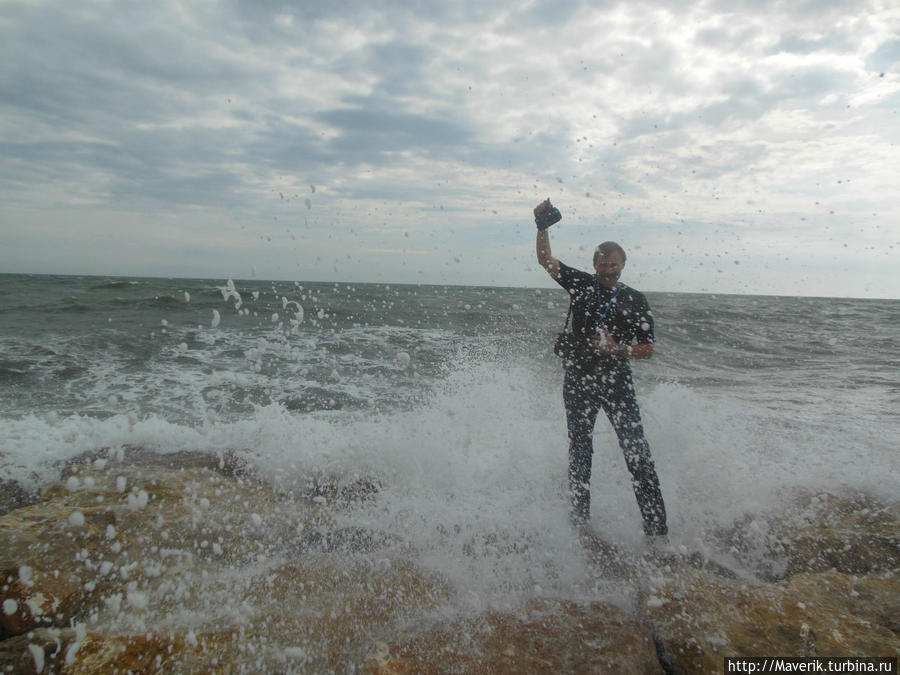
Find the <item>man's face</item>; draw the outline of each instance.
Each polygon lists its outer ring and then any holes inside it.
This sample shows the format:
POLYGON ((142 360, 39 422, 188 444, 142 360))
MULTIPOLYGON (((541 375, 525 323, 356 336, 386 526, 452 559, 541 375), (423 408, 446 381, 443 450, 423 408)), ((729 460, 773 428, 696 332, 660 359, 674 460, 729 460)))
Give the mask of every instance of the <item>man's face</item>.
POLYGON ((625 264, 620 253, 615 251, 607 256, 600 255, 596 258, 595 265, 595 270, 599 284, 607 288, 615 288, 625 264))

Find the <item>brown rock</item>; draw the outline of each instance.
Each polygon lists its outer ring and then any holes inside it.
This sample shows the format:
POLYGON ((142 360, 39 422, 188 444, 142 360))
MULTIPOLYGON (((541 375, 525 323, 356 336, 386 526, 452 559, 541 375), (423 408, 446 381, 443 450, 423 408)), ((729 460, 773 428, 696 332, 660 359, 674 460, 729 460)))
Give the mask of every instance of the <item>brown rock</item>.
MULTIPOLYGON (((900 637, 886 627, 875 625, 869 620, 873 612, 847 601, 845 592, 853 586, 845 579, 829 580, 811 575, 787 587, 722 579, 691 569, 678 569, 677 573, 643 592, 645 612, 662 645, 661 656, 674 673, 722 673, 724 656, 834 656, 889 655, 900 652, 900 637)), ((861 582, 862 588, 873 588, 868 582, 861 582)))
POLYGON ((78 592, 79 580, 71 575, 57 572, 51 573, 26 566, 7 569, 0 578, 0 637, 5 637, 26 632, 39 625, 59 625, 76 609, 80 598, 78 592))
MULTIPOLYGON (((183 636, 143 634, 128 636, 112 636, 88 635, 78 646, 77 652, 60 671, 67 675, 88 675, 94 673, 125 673, 129 672, 152 673, 170 673, 193 672, 200 669, 212 672, 221 644, 205 642, 202 650, 196 645, 186 643, 183 636), (209 646, 209 653, 204 652, 209 646)), ((219 636, 223 643, 225 636, 219 636)))
POLYGON ((594 603, 584 606, 569 602, 547 600, 531 602, 518 614, 491 612, 474 619, 462 620, 434 628, 404 641, 381 646, 366 661, 366 672, 383 674, 460 672, 469 673, 564 673, 583 672, 662 673, 652 635, 646 628, 617 608, 603 603, 594 603))
POLYGON ((0 671, 25 675, 60 672, 69 646, 74 639, 75 632, 70 629, 57 629, 37 628, 25 635, 16 636, 0 642, 0 671))
POLYGON ((670 559, 667 567, 635 568, 642 609, 636 618, 606 603, 579 604, 552 599, 530 602, 513 612, 488 612, 439 623, 437 617, 453 604, 454 592, 440 575, 428 572, 404 556, 402 543, 361 528, 335 526, 340 509, 362 507, 380 489, 376 481, 363 480, 341 487, 340 481, 312 480, 296 501, 274 491, 233 458, 218 465, 208 457, 141 457, 134 462, 104 461, 101 455, 73 464, 64 480, 45 486, 37 502, 0 517, 0 606, 0 670, 58 672, 327 672, 366 669, 370 672, 662 672, 658 653, 671 672, 721 672, 723 656, 897 654, 900 604, 896 567, 898 512, 862 497, 800 496, 788 513, 766 521, 769 551, 788 571, 828 570, 797 575, 779 585, 729 579, 670 559), (866 576, 849 574, 856 569, 877 570, 866 576))
MULTIPOLYGON (((254 620, 245 622, 239 617, 223 622, 209 606, 209 596, 195 595, 178 603, 178 611, 209 616, 208 623, 194 631, 144 632, 128 635, 91 633, 79 644, 62 673, 78 673, 142 671, 157 672, 280 672, 298 670, 313 672, 349 671, 363 662, 374 636, 386 637, 398 626, 408 623, 411 617, 446 600, 447 589, 438 577, 424 573, 403 560, 374 565, 337 556, 312 556, 261 572, 248 586, 233 589, 239 605, 247 607, 254 620)), ((172 608, 163 601, 146 610, 146 623, 158 626, 170 620, 172 608)))
POLYGON ((810 608, 824 609, 839 617, 843 616, 869 622, 876 626, 885 628, 900 637, 900 575, 878 575, 856 576, 833 572, 818 574, 803 574, 793 577, 787 587, 810 608))
POLYGON ((264 483, 246 478, 226 478, 209 468, 172 468, 112 463, 100 469, 85 467, 68 479, 45 486, 37 503, 0 516, 0 570, 0 600, 9 600, 6 613, 0 601, 0 633, 10 635, 44 624, 65 626, 116 593, 123 594, 127 584, 137 585, 139 591, 147 591, 197 565, 224 564, 249 560, 281 544, 277 534, 287 521, 278 512, 280 501, 264 483), (26 570, 26 580, 18 570, 26 570))
POLYGON ((824 572, 832 569, 849 574, 864 574, 900 569, 900 520, 891 509, 864 495, 837 496, 825 493, 803 493, 796 498, 790 515, 775 522, 772 529, 775 539, 783 543, 788 562, 786 576, 807 572, 824 572))
MULTIPOLYGON (((12 510, 26 506, 34 502, 37 497, 18 483, 14 481, 4 479, 0 479, 0 515, 7 513, 12 510)), ((0 453, 1 458, 3 453, 0 453)))
POLYGON ((777 512, 766 515, 749 516, 730 530, 720 533, 721 544, 745 559, 757 561, 760 577, 774 581, 783 581, 796 574, 834 570, 856 575, 900 570, 900 503, 884 504, 865 494, 838 495, 798 490, 777 512))

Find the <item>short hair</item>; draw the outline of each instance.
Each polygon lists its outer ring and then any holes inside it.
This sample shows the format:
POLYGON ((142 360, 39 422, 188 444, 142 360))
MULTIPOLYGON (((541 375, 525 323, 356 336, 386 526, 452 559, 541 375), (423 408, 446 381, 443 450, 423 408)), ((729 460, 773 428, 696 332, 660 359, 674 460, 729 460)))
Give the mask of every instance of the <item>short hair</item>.
POLYGON ((623 264, 624 264, 627 258, 625 251, 618 243, 611 241, 602 243, 596 247, 593 258, 593 263, 595 266, 600 255, 605 257, 617 252, 621 255, 623 264))

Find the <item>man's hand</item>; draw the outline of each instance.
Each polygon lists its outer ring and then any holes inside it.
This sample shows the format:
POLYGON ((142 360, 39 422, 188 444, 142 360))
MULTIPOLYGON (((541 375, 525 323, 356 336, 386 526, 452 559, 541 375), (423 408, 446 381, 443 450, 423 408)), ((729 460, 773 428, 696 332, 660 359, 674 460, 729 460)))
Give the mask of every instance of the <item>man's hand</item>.
POLYGON ((562 218, 561 213, 551 203, 549 198, 536 207, 533 212, 534 213, 536 225, 539 230, 545 230, 562 218))
POLYGON ((593 336, 592 339, 595 349, 602 354, 625 356, 624 352, 627 347, 626 345, 622 345, 616 341, 606 328, 602 326, 601 332, 593 336))
POLYGON ((629 345, 618 343, 604 326, 600 333, 592 337, 594 347, 599 353, 627 358, 642 359, 648 359, 653 356, 654 348, 653 344, 643 344, 629 345))
POLYGON ((535 207, 533 211, 535 218, 549 211, 553 208, 549 198, 548 198, 535 207))

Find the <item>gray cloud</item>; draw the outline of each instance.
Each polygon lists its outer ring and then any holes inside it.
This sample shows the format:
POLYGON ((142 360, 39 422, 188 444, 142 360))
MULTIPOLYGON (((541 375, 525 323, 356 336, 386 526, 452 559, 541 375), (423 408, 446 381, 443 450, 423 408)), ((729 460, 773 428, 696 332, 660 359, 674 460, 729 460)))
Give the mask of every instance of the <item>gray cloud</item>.
MULTIPOLYGON (((219 241, 222 222, 241 222, 262 243, 302 224, 304 256, 325 257, 338 237, 346 247, 367 246, 401 228, 409 238, 380 241, 382 251, 404 250, 418 234, 420 247, 519 247, 507 224, 525 222, 535 197, 554 196, 576 224, 605 221, 628 237, 659 236, 664 247, 675 212, 692 211, 697 246, 707 246, 702 222, 753 223, 777 248, 790 246, 788 222, 806 205, 823 202, 852 233, 864 214, 879 213, 883 232, 898 214, 882 185, 897 171, 881 144, 890 145, 900 44, 875 2, 851 8, 835 2, 590 3, 580 0, 529 4, 396 2, 233 0, 214 4, 50 2, 0 4, 0 215, 9 251, 35 246, 35 231, 51 231, 61 213, 72 214, 71 225, 85 232, 108 226, 120 240, 132 221, 143 250, 149 246, 147 222, 164 217, 184 228, 194 253, 182 263, 187 274, 202 254, 204 234, 219 241), (861 155, 868 161, 854 169, 857 188, 852 203, 821 192, 820 183, 861 155), (465 240, 444 234, 450 212, 455 230, 471 233, 465 240), (750 193, 766 204, 765 215, 745 204, 750 193), (789 189, 773 178, 774 174, 791 176, 789 189), (844 122, 852 98, 853 124, 844 122)), ((245 249, 245 243, 222 240, 213 255, 245 249)), ((295 269, 282 250, 270 250, 278 269, 295 269)), ((156 260, 178 254, 177 241, 167 240, 156 260)), ((578 230, 572 226, 558 234, 564 247, 578 230)), ((504 283, 537 282, 519 271, 504 283)), ((0 267, 17 262, 0 254, 0 267)), ((530 256, 514 267, 528 269, 530 256)))
POLYGON ((431 53, 422 46, 401 42, 374 45, 366 56, 366 60, 378 64, 377 71, 379 78, 378 90, 386 97, 413 95, 429 85, 427 71, 427 62, 431 53))
POLYGON ((381 154, 409 151, 419 154, 447 153, 466 146, 473 140, 473 133, 455 120, 410 113, 396 109, 386 109, 378 99, 362 99, 348 102, 358 104, 354 107, 324 111, 315 117, 339 130, 340 136, 328 145, 331 150, 347 158, 359 157, 361 161, 378 160, 381 154))

